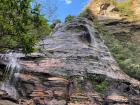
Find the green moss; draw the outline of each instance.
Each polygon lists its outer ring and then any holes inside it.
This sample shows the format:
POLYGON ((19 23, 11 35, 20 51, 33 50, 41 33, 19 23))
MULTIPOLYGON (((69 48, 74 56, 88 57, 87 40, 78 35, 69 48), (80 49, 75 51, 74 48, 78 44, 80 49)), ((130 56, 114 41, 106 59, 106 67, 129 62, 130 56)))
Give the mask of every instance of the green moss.
POLYGON ((109 85, 110 84, 106 81, 101 82, 103 83, 98 84, 95 86, 95 90, 98 92, 102 92, 103 90, 107 89, 107 88, 109 85))
POLYGON ((95 90, 95 91, 100 92, 102 92, 110 86, 109 82, 107 81, 105 76, 101 75, 90 75, 92 74, 88 75, 87 79, 91 81, 92 85, 95 90))

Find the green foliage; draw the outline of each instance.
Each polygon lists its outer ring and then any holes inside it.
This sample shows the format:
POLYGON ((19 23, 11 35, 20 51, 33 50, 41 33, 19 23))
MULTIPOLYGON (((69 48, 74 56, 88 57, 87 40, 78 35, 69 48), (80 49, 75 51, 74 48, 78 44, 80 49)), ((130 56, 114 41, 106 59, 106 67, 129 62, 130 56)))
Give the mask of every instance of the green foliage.
POLYGON ((93 88, 98 92, 102 92, 109 87, 110 84, 109 83, 106 79, 106 77, 102 75, 88 75, 88 78, 86 78, 92 82, 92 84, 93 88))
POLYGON ((31 6, 32 0, 1 0, 0 5, 0 11, 1 15, 0 16, 0 44, 1 48, 13 48, 18 47, 22 48, 24 53, 30 53, 32 52, 34 48, 33 48, 35 44, 39 39, 41 37, 44 35, 49 34, 50 30, 50 29, 46 19, 41 15, 40 10, 40 5, 38 4, 35 5, 33 9, 31 6))
POLYGON ((140 58, 139 60, 140 52, 139 54, 140 50, 140 47, 136 45, 135 44, 128 41, 127 46, 124 46, 122 42, 116 39, 112 36, 109 34, 105 34, 107 35, 103 36, 104 39, 109 48, 113 55, 116 59, 122 70, 131 76, 135 78, 140 79, 139 74, 140 76, 140 58))
POLYGON ((65 22, 69 22, 73 20, 74 18, 74 16, 70 15, 69 15, 65 18, 65 22))
POLYGON ((140 80, 140 57, 139 59, 140 53, 140 46, 139 46, 128 40, 127 43, 121 42, 123 41, 116 39, 112 34, 111 35, 109 31, 105 31, 104 29, 106 28, 103 26, 99 25, 98 20, 94 20, 94 24, 95 24, 98 31, 99 31, 102 38, 105 42, 109 49, 112 53, 113 57, 114 56, 120 67, 123 71, 132 77, 133 77, 140 80))
POLYGON ((132 11, 131 7, 132 3, 132 0, 126 0, 122 2, 117 2, 117 5, 116 5, 119 10, 120 10, 123 15, 132 16, 132 11))
POLYGON ((101 92, 106 89, 108 89, 106 88, 110 85, 109 84, 107 81, 104 81, 99 84, 95 85, 95 89, 97 92, 101 92))
POLYGON ((35 49, 34 46, 36 42, 36 39, 33 35, 33 37, 30 35, 25 35, 27 34, 23 35, 22 34, 21 43, 23 49, 23 53, 28 54, 28 53, 32 53, 35 49))

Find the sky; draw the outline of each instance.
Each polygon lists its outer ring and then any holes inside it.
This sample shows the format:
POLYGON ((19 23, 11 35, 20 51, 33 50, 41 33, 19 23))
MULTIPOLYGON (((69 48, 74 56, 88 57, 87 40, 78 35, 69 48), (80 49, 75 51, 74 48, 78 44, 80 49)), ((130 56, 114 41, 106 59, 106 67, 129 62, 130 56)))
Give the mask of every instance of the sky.
MULTIPOLYGON (((70 14, 71 15, 75 16, 79 14, 83 9, 86 4, 87 4, 89 0, 48 0, 48 1, 53 2, 52 4, 54 5, 54 3, 57 7, 56 16, 55 18, 60 19, 62 21, 64 21, 65 17, 70 14)), ((42 9, 41 10, 44 15, 46 14, 46 12, 45 8, 47 5, 47 1, 46 3, 47 0, 40 0, 39 1, 42 6, 42 9)))

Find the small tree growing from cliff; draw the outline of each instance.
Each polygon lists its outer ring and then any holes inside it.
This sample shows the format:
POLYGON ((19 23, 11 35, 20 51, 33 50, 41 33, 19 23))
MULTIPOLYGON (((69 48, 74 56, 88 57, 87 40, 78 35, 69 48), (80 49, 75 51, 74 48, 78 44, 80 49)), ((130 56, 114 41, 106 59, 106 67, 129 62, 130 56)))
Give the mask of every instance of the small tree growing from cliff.
POLYGON ((73 20, 74 18, 74 16, 70 15, 69 15, 65 18, 65 22, 68 22, 73 20))

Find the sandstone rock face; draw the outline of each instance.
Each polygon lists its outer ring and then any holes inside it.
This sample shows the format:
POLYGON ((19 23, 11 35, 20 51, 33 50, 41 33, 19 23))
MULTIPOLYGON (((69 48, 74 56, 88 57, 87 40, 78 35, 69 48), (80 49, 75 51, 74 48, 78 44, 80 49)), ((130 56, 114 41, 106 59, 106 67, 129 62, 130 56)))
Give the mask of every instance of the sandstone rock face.
POLYGON ((38 61, 37 63, 33 61, 21 61, 21 65, 25 66, 24 67, 34 71, 40 72, 51 73, 51 71, 53 75, 65 75, 63 76, 72 75, 85 75, 86 73, 90 73, 103 74, 108 76, 112 78, 122 79, 126 78, 125 77, 119 68, 116 62, 112 56, 111 55, 108 49, 100 38, 96 33, 96 31, 93 26, 91 21, 89 21, 85 18, 75 18, 74 20, 69 23, 67 23, 62 27, 61 27, 49 37, 44 40, 39 44, 39 48, 41 48, 42 53, 45 53, 48 58, 38 61))
POLYGON ((140 83, 133 79, 132 79, 121 71, 108 49, 97 33, 96 29, 94 29, 93 23, 85 18, 75 18, 74 20, 62 26, 52 34, 52 36, 46 38, 42 41, 40 42, 38 46, 41 50, 41 52, 45 54, 48 57, 43 59, 36 62, 29 60, 24 60, 20 61, 21 66, 26 69, 32 72, 46 73, 50 73, 51 75, 62 76, 68 76, 79 75, 84 76, 89 73, 106 75, 108 77, 116 79, 126 80, 132 83, 132 82, 138 84, 140 83))
MULTIPOLYGON (((40 50, 41 56, 33 54, 29 57, 20 59, 18 63, 19 63, 22 69, 21 73, 16 73, 15 76, 17 80, 15 86, 19 94, 19 98, 17 99, 21 105, 109 105, 113 105, 114 103, 117 105, 129 105, 132 101, 134 104, 134 98, 139 96, 139 91, 133 87, 140 85, 139 81, 136 80, 130 77, 121 71, 116 62, 110 53, 108 49, 98 34, 97 30, 94 27, 92 22, 85 18, 76 18, 71 21, 67 23, 56 28, 58 29, 54 31, 51 36, 45 38, 37 46, 40 50)), ((140 100, 137 97, 137 102, 140 100)), ((3 63, 6 64, 6 62, 3 63)))
MULTIPOLYGON (((136 98, 139 93, 132 86, 139 86, 139 81, 133 79, 128 76, 120 70, 116 62, 105 45, 104 43, 98 35, 91 21, 90 21, 85 18, 76 18, 72 21, 67 23, 60 27, 50 36, 41 41, 38 46, 40 50, 47 58, 36 60, 24 60, 24 59, 20 61, 21 66, 24 68, 24 72, 29 74, 22 74, 18 75, 19 81, 17 86, 16 86, 18 90, 22 97, 28 97, 34 101, 32 102, 39 103, 46 103, 49 105, 90 105, 97 105, 108 104, 113 105, 113 103, 125 105, 129 105, 130 101, 129 99, 129 95, 136 96, 136 98), (109 85, 108 89, 104 90, 103 96, 96 92, 95 85, 91 79, 93 74, 104 75, 108 78, 113 78, 108 81, 111 85, 109 85), (126 83, 121 82, 117 82, 118 80, 122 81, 126 81, 126 83), (133 85, 129 85, 132 83, 133 85), (32 74, 32 76, 29 75, 32 74)), ((29 101, 30 100, 26 100, 25 103, 29 101)))
POLYGON ((140 1, 138 0, 133 0, 133 4, 132 8, 134 12, 134 15, 138 17, 140 17, 140 1))
POLYGON ((17 99, 16 99, 13 97, 8 95, 8 93, 6 91, 0 90, 0 105, 18 105, 18 103, 17 99))
POLYGON ((16 104, 10 101, 5 100, 4 102, 4 100, 0 100, 0 105, 18 105, 20 104, 16 104))
POLYGON ((98 1, 91 0, 88 5, 87 7, 92 11, 95 16, 100 16, 101 18, 105 18, 120 19, 121 17, 121 16, 118 11, 119 11, 117 7, 112 3, 106 2, 102 0, 96 0, 98 1))

